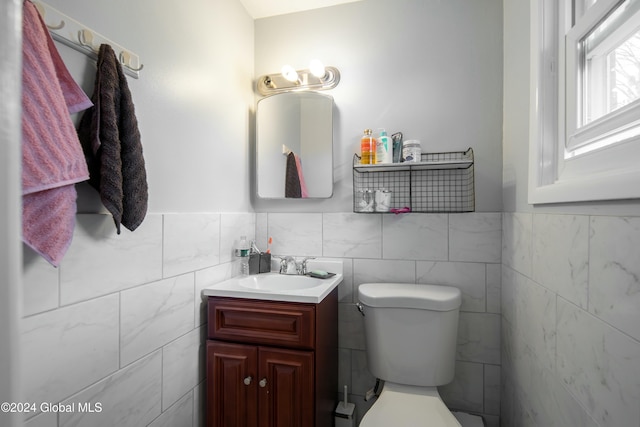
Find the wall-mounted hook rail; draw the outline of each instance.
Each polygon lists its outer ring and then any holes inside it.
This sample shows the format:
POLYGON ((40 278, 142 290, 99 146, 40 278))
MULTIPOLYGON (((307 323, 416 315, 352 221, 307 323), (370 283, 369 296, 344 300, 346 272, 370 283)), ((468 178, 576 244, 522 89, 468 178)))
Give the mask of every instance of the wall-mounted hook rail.
POLYGON ((97 54, 99 51, 99 46, 93 46, 93 34, 90 30, 84 29, 78 32, 78 41, 80 45, 90 49, 97 54))
POLYGON ((115 52, 119 52, 118 56, 124 72, 128 75, 139 79, 139 72, 143 67, 138 56, 129 50, 105 37, 43 2, 33 2, 47 25, 54 40, 58 41, 96 60, 100 44, 109 44, 115 52), (50 24, 47 22, 58 22, 58 24, 50 24))
MULTIPOLYGON (((126 51, 121 51, 119 55, 119 59, 122 65, 123 64, 131 64, 131 58, 132 54, 130 52, 126 51)), ((134 68, 130 65, 127 67, 129 68, 133 71, 141 71, 144 66, 142 63, 138 68, 134 68)))

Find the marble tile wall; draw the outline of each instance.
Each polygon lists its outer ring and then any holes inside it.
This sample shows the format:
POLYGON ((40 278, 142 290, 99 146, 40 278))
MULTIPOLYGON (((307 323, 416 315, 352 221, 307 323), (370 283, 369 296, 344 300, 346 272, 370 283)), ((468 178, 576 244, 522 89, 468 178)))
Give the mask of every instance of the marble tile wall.
POLYGON ((483 414, 490 425, 501 425, 640 426, 640 263, 640 218, 628 217, 517 213, 483 213, 440 215, 361 215, 350 213, 217 213, 209 214, 151 214, 135 233, 115 234, 111 218, 105 214, 79 215, 73 244, 59 269, 54 269, 26 248, 24 256, 24 316, 21 337, 25 399, 38 404, 38 411, 27 416, 28 427, 117 424, 124 426, 201 425, 204 375, 202 347, 206 320, 200 295, 202 288, 237 274, 238 267, 232 259, 232 243, 241 233, 264 242, 273 235, 272 251, 276 254, 338 258, 345 263, 345 281, 340 287, 340 384, 347 384, 361 417, 368 407, 362 396, 375 382, 367 368, 361 318, 355 307, 358 284, 374 281, 426 282, 456 285, 463 291, 455 381, 440 390, 446 402, 453 408, 483 414), (101 413, 63 413, 41 412, 40 404, 66 404, 102 403, 101 413))
POLYGON ((97 214, 79 215, 71 249, 59 269, 54 269, 26 249, 24 271, 23 374, 27 400, 57 404, 102 403, 101 413, 66 413, 58 415, 46 411, 28 415, 27 427, 53 427, 95 425, 144 426, 202 425, 204 393, 204 339, 206 318, 200 294, 203 288, 239 273, 232 256, 233 241, 241 235, 255 237, 263 248, 271 235, 273 254, 335 258, 344 262, 345 278, 339 289, 339 384, 348 386, 360 418, 372 402, 364 402, 363 395, 376 382, 367 369, 362 319, 355 307, 358 285, 367 282, 392 281, 414 283, 438 283, 459 286, 463 293, 455 381, 440 390, 449 407, 484 415, 490 427, 499 425, 501 360, 500 347, 501 246, 502 220, 501 213, 377 215, 345 213, 216 213, 208 214, 150 214, 138 230, 116 235, 110 216, 97 214))
POLYGON ((640 246, 640 218, 630 217, 572 215, 526 213, 505 213, 503 220, 502 315, 502 390, 501 415, 504 426, 640 426, 640 246))
POLYGON ((272 252, 277 255, 311 256, 342 259, 346 278, 339 288, 339 386, 347 385, 352 399, 357 405, 359 419, 373 402, 364 402, 364 395, 375 383, 375 378, 368 372, 362 318, 355 306, 358 285, 369 282, 435 283, 460 287, 463 295, 458 336, 456 375, 454 381, 440 390, 444 400, 452 408, 484 415, 489 426, 498 426, 500 409, 500 344, 501 246, 502 218, 500 213, 375 215, 347 213, 258 213, 256 217, 256 235, 258 242, 266 242, 269 236, 273 237, 272 252))
POLYGON ((243 234, 252 239, 255 233, 255 213, 213 213, 209 214, 149 214, 141 226, 133 233, 126 230, 117 235, 110 215, 92 214, 79 215, 72 245, 60 267, 56 270, 28 249, 24 250, 24 316, 21 337, 24 400, 36 403, 37 412, 27 414, 27 427, 108 426, 201 426, 203 420, 205 316, 200 292, 202 288, 237 274, 240 267, 232 259, 233 241, 243 234), (48 411, 52 404, 77 409, 58 413, 48 411), (99 412, 78 411, 80 403, 96 409, 98 403, 102 406, 99 412))

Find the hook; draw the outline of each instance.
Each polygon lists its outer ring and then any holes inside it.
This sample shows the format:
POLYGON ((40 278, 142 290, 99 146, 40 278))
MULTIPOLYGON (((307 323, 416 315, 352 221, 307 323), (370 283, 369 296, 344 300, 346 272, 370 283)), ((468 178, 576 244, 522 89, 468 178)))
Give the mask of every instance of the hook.
POLYGON ((142 64, 137 68, 133 68, 130 64, 131 59, 131 55, 129 52, 125 51, 121 51, 119 55, 119 59, 121 64, 129 69, 133 71, 139 71, 143 69, 144 65, 142 64))
POLYGON ((51 30, 58 30, 62 29, 65 25, 65 21, 63 20, 62 19, 58 25, 52 25, 46 24, 47 28, 51 30))
MULTIPOLYGON (((63 20, 62 19, 58 25, 52 25, 46 24, 47 28, 53 30, 57 30, 62 29, 65 25, 65 21, 63 20)), ((37 10, 43 19, 44 20, 46 12, 45 11, 44 7, 39 3, 34 3, 35 6, 37 10)))
POLYGON ((78 31, 78 38, 80 45, 90 48, 93 52, 98 52, 99 50, 94 47, 92 43, 93 43, 93 34, 90 30, 84 29, 78 31))
POLYGON ((137 71, 135 72, 142 70, 144 66, 142 63, 139 68, 134 68, 127 64, 125 64, 123 65, 132 71, 137 71))

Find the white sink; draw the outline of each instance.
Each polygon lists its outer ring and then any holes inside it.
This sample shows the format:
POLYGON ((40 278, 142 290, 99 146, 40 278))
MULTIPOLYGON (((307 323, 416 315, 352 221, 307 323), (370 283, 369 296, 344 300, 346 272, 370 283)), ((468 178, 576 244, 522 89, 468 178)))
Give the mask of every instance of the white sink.
POLYGON ((342 282, 342 262, 336 261, 317 261, 312 264, 309 260, 310 269, 319 269, 335 273, 336 275, 326 279, 321 279, 298 275, 285 275, 274 272, 245 276, 238 276, 204 288, 202 292, 204 296, 219 296, 241 298, 298 302, 319 303, 335 288, 342 282))
POLYGON ((306 276, 296 275, 286 275, 269 273, 267 274, 261 274, 244 277, 238 280, 238 285, 250 289, 265 291, 279 291, 314 288, 323 285, 326 279, 319 279, 306 276))

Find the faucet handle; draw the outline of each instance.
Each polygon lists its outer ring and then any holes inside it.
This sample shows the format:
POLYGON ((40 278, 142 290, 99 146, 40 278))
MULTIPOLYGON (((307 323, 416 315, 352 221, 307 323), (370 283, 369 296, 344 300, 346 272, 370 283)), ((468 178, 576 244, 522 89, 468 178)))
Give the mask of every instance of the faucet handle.
POLYGON ((310 260, 317 258, 315 257, 305 257, 300 261, 299 274, 306 275, 307 273, 307 261, 310 260))
POLYGON ((280 273, 282 273, 282 268, 284 261, 284 256, 283 256, 272 254, 271 256, 272 260, 275 259, 279 260, 280 268, 280 273))
POLYGON ((279 258, 280 260, 280 271, 279 269, 280 274, 286 274, 288 269, 288 259, 291 257, 287 256, 280 256, 276 258, 279 258))

